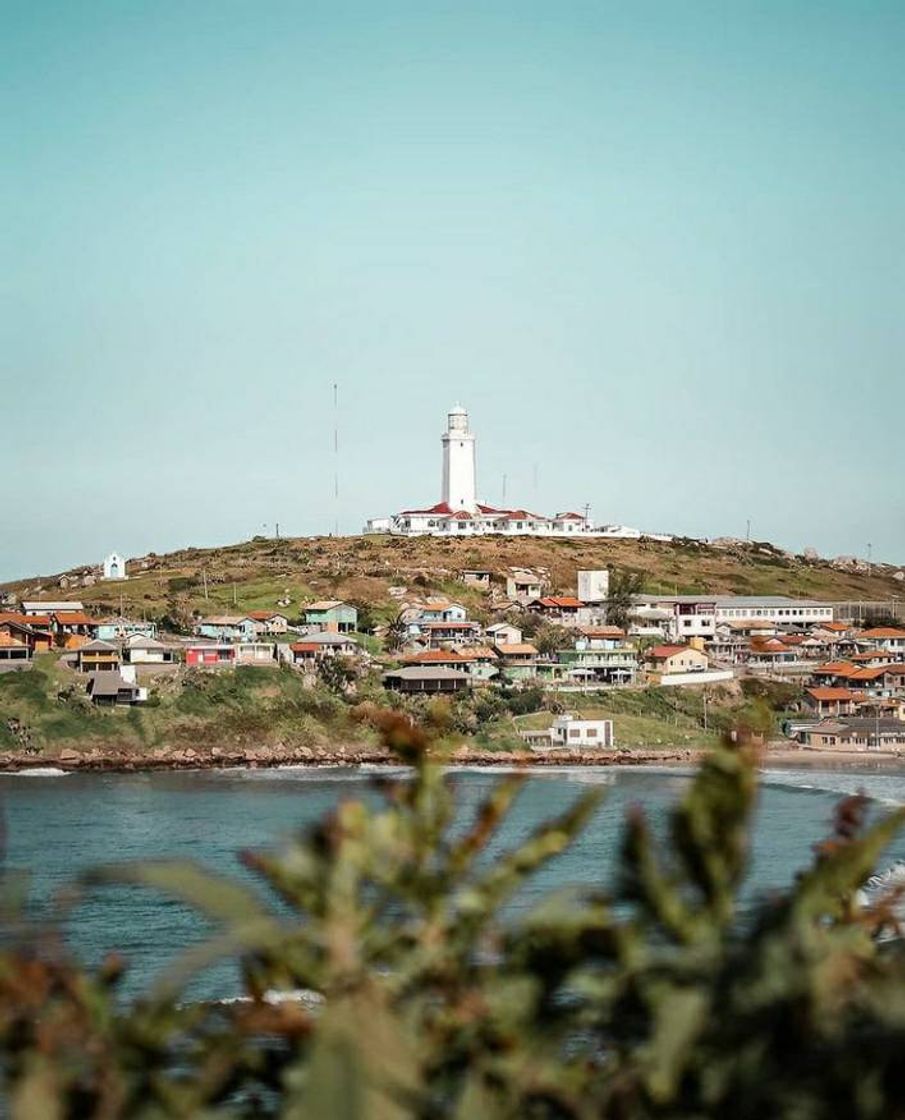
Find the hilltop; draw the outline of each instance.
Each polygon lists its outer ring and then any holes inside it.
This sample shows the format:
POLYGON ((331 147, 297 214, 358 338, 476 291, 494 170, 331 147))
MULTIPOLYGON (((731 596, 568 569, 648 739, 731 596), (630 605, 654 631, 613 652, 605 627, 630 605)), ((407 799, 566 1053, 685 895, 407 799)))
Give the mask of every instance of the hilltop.
POLYGON ((584 540, 490 537, 473 540, 441 540, 434 538, 401 538, 376 536, 255 539, 226 547, 184 549, 160 555, 154 553, 130 559, 128 581, 103 583, 95 566, 0 585, 0 589, 19 598, 78 598, 95 614, 118 612, 180 622, 196 611, 207 613, 243 611, 285 605, 288 613, 299 604, 314 598, 337 597, 367 605, 374 623, 392 617, 402 588, 412 594, 451 593, 479 612, 486 596, 456 581, 462 568, 489 569, 501 582, 510 567, 545 570, 552 592, 574 591, 576 571, 581 568, 631 569, 642 573, 647 592, 777 594, 832 600, 890 600, 903 595, 903 572, 890 565, 867 566, 857 561, 829 561, 788 553, 763 542, 705 543, 680 537, 670 541, 612 539, 584 540))

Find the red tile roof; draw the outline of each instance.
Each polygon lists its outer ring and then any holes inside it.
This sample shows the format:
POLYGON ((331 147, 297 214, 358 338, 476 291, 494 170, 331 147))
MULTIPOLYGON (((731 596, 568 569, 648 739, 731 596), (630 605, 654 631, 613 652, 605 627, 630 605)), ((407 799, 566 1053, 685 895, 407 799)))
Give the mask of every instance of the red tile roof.
POLYGON ((53 616, 56 622, 60 625, 97 625, 96 621, 82 612, 55 612, 53 616))
POLYGON ((862 631, 858 635, 859 638, 875 639, 901 639, 905 640, 905 630, 889 627, 878 627, 862 631))
POLYGON ((657 660, 664 660, 675 655, 686 651, 693 648, 685 645, 660 645, 650 648, 647 652, 647 656, 652 659, 657 660))
POLYGON ((291 643, 289 647, 292 652, 317 652, 321 647, 318 643, 308 642, 297 642, 295 643, 291 643))
POLYGON ((830 687, 807 688, 807 693, 816 700, 828 702, 833 701, 850 701, 855 699, 855 694, 846 688, 830 687))
POLYGON ((566 596, 547 596, 536 601, 544 607, 577 609, 583 607, 584 603, 580 600, 574 597, 566 596))
POLYGON ((460 656, 458 652, 450 650, 430 650, 406 656, 402 659, 409 664, 431 664, 453 662, 460 662, 467 659, 460 656))

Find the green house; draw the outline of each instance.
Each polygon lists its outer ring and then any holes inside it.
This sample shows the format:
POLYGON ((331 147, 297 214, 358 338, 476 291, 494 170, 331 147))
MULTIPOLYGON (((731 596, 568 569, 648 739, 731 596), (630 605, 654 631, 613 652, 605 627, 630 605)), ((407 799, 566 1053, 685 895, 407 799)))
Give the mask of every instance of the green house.
POLYGON ((358 612, 356 607, 341 601, 330 600, 311 603, 305 609, 305 624, 325 632, 348 633, 356 631, 358 624, 358 612))

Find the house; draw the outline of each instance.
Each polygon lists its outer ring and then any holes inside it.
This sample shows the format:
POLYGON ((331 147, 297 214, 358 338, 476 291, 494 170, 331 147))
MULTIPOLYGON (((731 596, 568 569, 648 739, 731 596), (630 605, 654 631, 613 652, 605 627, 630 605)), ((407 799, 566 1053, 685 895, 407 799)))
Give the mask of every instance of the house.
POLYGON ((483 590, 490 590, 492 571, 479 569, 465 569, 460 572, 459 577, 461 581, 467 586, 474 587, 483 590))
POLYGON ((65 649, 77 649, 88 642, 96 636, 97 622, 82 611, 53 611, 51 615, 54 637, 56 645, 65 649))
POLYGON ((506 622, 498 622, 485 627, 485 634, 494 647, 507 644, 519 644, 523 642, 523 631, 518 627, 506 622))
POLYGON ((26 615, 50 615, 60 612, 84 612, 84 604, 80 601, 23 601, 21 605, 22 613, 26 615))
POLYGON ((531 643, 520 643, 508 642, 495 644, 493 648, 502 662, 503 668, 503 675, 510 680, 521 680, 530 679, 537 675, 539 652, 531 643))
POLYGON ((80 647, 76 654, 76 666, 78 670, 84 672, 107 671, 119 671, 122 663, 122 658, 119 648, 111 643, 95 639, 80 647))
POLYGON ((467 620, 467 610, 462 604, 442 599, 440 600, 429 600, 420 607, 416 616, 416 622, 420 623, 439 622, 459 622, 467 620))
POLYGON ((185 646, 185 663, 187 667, 230 667, 235 664, 236 648, 232 642, 202 641, 189 642, 185 646))
POLYGON ((905 630, 889 627, 875 627, 860 632, 856 637, 859 644, 869 643, 871 647, 884 650, 897 659, 905 659, 905 630))
POLYGON ((435 648, 445 645, 454 645, 469 644, 473 642, 480 636, 481 630, 480 624, 474 621, 457 621, 453 622, 431 622, 425 623, 420 626, 421 637, 426 640, 430 647, 435 648))
POLYGON ((543 581, 535 573, 525 570, 517 569, 511 574, 507 575, 506 584, 506 595, 509 600, 525 605, 542 597, 543 581))
POLYGON ((784 666, 793 665, 800 663, 800 656, 797 649, 776 638, 756 639, 751 642, 743 659, 750 669, 770 669, 777 670, 784 666))
POLYGON ((269 666, 276 665, 276 648, 274 643, 251 640, 241 640, 235 643, 235 664, 240 665, 265 665, 269 666))
POLYGON ((557 650, 555 659, 563 668, 562 678, 567 683, 599 683, 609 685, 621 685, 633 683, 638 667, 638 654, 634 646, 622 643, 613 643, 608 646, 603 645, 591 646, 586 639, 579 639, 571 649, 557 650))
POLYGON ((0 632, 0 672, 12 668, 30 667, 32 659, 32 651, 27 644, 12 637, 8 633, 0 632))
POLYGON ((98 620, 96 631, 97 638, 104 641, 123 640, 133 636, 152 638, 157 638, 157 624, 149 621, 132 620, 121 616, 98 620))
POLYGON ((605 719, 581 719, 570 713, 565 713, 555 719, 551 726, 545 731, 538 732, 534 731, 520 732, 521 736, 535 749, 576 748, 590 748, 608 749, 614 746, 613 721, 605 719))
POLYGON ((831 687, 819 686, 806 689, 804 699, 805 705, 819 716, 839 716, 852 714, 856 709, 859 698, 852 690, 842 687, 831 687))
POLYGON ((124 663, 136 665, 166 665, 175 664, 177 660, 175 649, 152 637, 148 637, 140 634, 135 634, 125 640, 122 646, 122 655, 124 663))
POLYGON ((497 664, 499 657, 492 649, 481 646, 474 647, 462 647, 456 650, 428 650, 405 658, 405 664, 423 666, 431 665, 458 669, 469 674, 473 679, 487 681, 497 676, 499 672, 497 664))
POLYGON ((649 672, 657 679, 674 674, 683 674, 706 671, 709 666, 709 659, 704 652, 692 646, 680 645, 659 645, 649 649, 644 656, 649 664, 649 672))
POLYGON ((586 648, 595 649, 612 649, 624 644, 626 639, 626 632, 618 626, 590 626, 580 628, 580 638, 576 641, 583 641, 586 648))
POLYGON ((471 684, 469 674, 461 671, 443 667, 414 665, 389 671, 383 674, 383 683, 386 688, 409 694, 455 694, 467 690, 471 684))
POLYGON ((103 580, 124 580, 128 578, 126 570, 126 560, 116 552, 112 552, 103 560, 103 580))
POLYGON ((526 609, 531 613, 540 615, 546 620, 555 622, 561 625, 582 625, 591 621, 590 615, 591 609, 579 599, 573 596, 546 596, 529 602, 526 609))
POLYGON ((11 643, 21 644, 27 647, 29 658, 38 652, 46 652, 52 648, 52 636, 49 630, 50 619, 43 616, 27 616, 17 613, 2 613, 0 617, 0 637, 11 643), (46 622, 48 629, 41 628, 36 624, 46 622))
POLYGON ((320 632, 307 635, 298 642, 291 643, 288 647, 291 663, 297 665, 310 665, 324 658, 339 656, 354 656, 361 653, 361 649, 355 640, 345 635, 332 632, 320 632))
POLYGON ((250 618, 242 616, 223 615, 200 619, 195 625, 194 631, 197 636, 219 642, 244 640, 253 641, 256 635, 254 625, 250 618))
POLYGON ((799 730, 798 737, 801 742, 810 747, 820 749, 865 750, 881 750, 905 746, 905 722, 895 719, 854 717, 850 718, 829 718, 811 726, 799 730))
POLYGON ((308 627, 326 632, 345 633, 351 633, 356 631, 358 626, 358 612, 356 607, 341 601, 333 600, 314 602, 305 608, 305 622, 308 627))
POLYGON ((289 628, 289 620, 287 616, 281 613, 266 610, 250 611, 246 618, 251 623, 255 636, 287 634, 289 628))
POLYGON ((100 706, 130 705, 146 701, 148 693, 146 688, 139 687, 134 681, 127 680, 117 671, 97 671, 91 673, 87 685, 87 692, 93 703, 100 706))

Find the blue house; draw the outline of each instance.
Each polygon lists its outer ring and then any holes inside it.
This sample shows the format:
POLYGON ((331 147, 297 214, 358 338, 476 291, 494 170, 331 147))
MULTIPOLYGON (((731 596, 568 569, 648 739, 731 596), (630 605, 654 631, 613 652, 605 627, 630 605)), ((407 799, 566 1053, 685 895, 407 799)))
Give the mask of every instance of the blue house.
POLYGON ((215 641, 253 641, 255 637, 255 630, 254 621, 248 617, 234 616, 215 616, 199 620, 195 626, 195 634, 200 637, 211 639, 215 641))
POLYGON ((125 640, 135 635, 156 640, 157 634, 157 626, 155 622, 133 620, 120 616, 101 620, 97 625, 97 639, 104 641, 110 641, 125 640))

